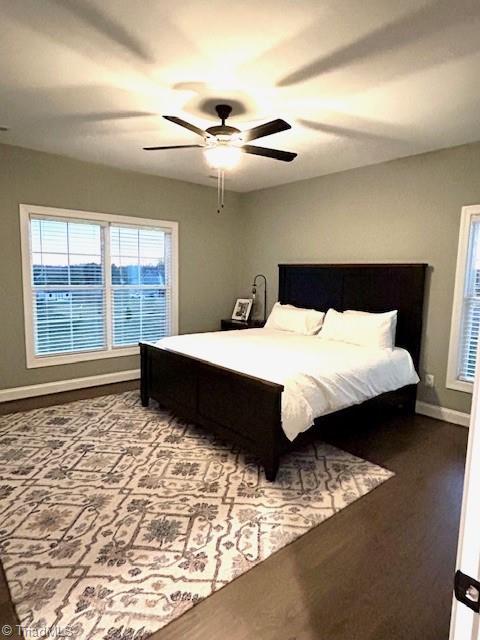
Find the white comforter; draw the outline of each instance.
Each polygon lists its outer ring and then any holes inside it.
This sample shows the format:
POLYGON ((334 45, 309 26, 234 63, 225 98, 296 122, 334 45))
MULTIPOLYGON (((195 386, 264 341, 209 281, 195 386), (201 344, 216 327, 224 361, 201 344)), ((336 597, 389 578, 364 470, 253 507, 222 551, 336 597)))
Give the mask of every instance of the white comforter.
POLYGON ((165 338, 155 344, 159 347, 191 356, 266 380, 284 385, 282 397, 282 427, 290 441, 311 426, 315 418, 362 402, 378 395, 419 381, 410 354, 400 347, 393 350, 376 349, 325 340, 315 336, 306 336, 266 328, 184 335, 165 338))

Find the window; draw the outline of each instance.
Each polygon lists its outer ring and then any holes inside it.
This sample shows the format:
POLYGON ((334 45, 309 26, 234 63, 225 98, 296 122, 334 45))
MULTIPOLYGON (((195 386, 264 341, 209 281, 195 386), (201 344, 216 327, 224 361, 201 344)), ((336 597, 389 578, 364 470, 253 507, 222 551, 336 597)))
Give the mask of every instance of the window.
POLYGON ((22 244, 27 367, 35 367, 138 353, 138 341, 154 341, 177 332, 177 223, 24 205, 20 205, 22 244))
POLYGON ((447 387, 461 391, 472 392, 477 360, 477 350, 480 326, 480 205, 463 207, 460 230, 451 331, 447 377, 447 387))

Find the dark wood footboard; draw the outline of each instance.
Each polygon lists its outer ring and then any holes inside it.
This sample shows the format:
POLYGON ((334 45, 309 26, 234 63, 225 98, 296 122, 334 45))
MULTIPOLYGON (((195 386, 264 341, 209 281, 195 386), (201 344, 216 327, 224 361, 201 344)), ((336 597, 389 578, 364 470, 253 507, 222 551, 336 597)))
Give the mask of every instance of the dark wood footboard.
POLYGON ((184 355, 162 349, 147 343, 141 343, 141 401, 146 407, 151 397, 180 417, 200 425, 249 451, 260 459, 264 467, 267 480, 274 480, 278 469, 280 452, 287 447, 288 441, 281 427, 281 396, 284 386, 263 380, 184 355))
MULTIPOLYGON (((188 356, 159 348, 148 343, 141 343, 141 399, 143 406, 148 406, 150 398, 157 400, 160 404, 182 419, 204 427, 256 456, 264 467, 266 478, 270 481, 275 480, 281 454, 290 448, 292 444, 286 437, 281 425, 281 398, 284 386, 244 374, 188 356)), ((360 407, 383 410, 391 409, 409 414, 414 412, 416 393, 416 385, 410 385, 396 391, 386 393, 336 414, 357 411, 360 407)), ((328 415, 315 420, 316 431, 332 418, 328 415)), ((309 430, 306 439, 313 436, 313 430, 309 430)), ((303 442, 305 435, 297 439, 303 442)))

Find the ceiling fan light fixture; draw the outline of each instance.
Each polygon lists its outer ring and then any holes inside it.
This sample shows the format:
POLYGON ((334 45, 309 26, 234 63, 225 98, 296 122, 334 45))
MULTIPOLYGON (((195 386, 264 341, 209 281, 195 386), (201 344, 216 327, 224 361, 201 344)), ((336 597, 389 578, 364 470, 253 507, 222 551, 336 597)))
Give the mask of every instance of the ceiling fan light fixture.
POLYGON ((225 171, 235 168, 239 162, 242 154, 249 154, 273 159, 285 162, 291 162, 298 155, 295 153, 248 144, 251 141, 290 129, 291 125, 284 120, 279 118, 244 131, 225 123, 232 111, 232 106, 228 104, 216 104, 215 110, 221 121, 221 125, 216 125, 203 129, 176 116, 164 114, 163 118, 196 134, 202 138, 202 144, 157 146, 153 147, 143 147, 147 151, 156 151, 160 150, 202 148, 205 160, 209 167, 217 171, 218 203, 217 210, 220 214, 224 207, 225 171))
POLYGON ((218 144, 218 145, 204 148, 204 155, 207 163, 211 168, 219 170, 227 170, 235 168, 239 163, 242 153, 241 148, 227 144, 218 144))

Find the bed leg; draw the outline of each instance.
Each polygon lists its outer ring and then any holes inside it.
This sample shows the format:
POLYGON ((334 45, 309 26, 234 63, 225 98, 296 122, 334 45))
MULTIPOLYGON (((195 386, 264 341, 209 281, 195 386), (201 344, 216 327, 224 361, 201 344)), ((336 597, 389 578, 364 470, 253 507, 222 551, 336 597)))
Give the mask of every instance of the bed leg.
POLYGON ((263 464, 265 472, 266 479, 270 482, 275 481, 279 466, 279 458, 277 454, 274 454, 263 460, 263 464))
POLYGON ((147 393, 142 389, 141 390, 141 405, 144 407, 148 407, 149 405, 149 397, 147 393))
POLYGON ((149 366, 148 353, 146 345, 140 343, 140 352, 141 370, 140 393, 141 399, 141 403, 143 407, 148 407, 149 403, 149 395, 148 391, 149 383, 149 366))
POLYGON ((416 411, 416 404, 417 390, 415 385, 413 388, 408 389, 403 403, 403 411, 405 415, 410 416, 415 415, 416 411))

